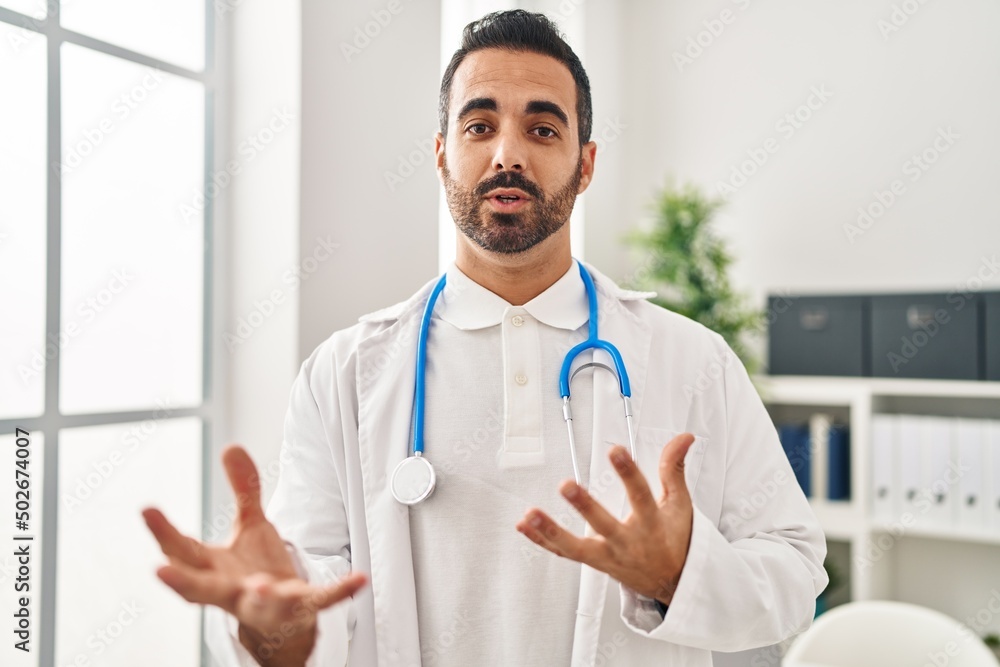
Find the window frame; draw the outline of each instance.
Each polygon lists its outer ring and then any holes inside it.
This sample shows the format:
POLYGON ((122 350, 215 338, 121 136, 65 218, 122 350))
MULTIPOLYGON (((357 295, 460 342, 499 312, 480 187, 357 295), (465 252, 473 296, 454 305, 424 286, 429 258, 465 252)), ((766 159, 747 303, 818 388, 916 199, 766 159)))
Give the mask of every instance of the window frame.
MULTIPOLYGON (((59 0, 44 0, 48 13, 43 20, 0 6, 0 23, 37 33, 46 38, 47 118, 45 165, 59 164, 62 154, 61 45, 70 43, 201 83, 205 90, 203 175, 201 181, 206 202, 202 212, 204 242, 202 336, 202 400, 198 406, 172 409, 170 418, 199 417, 202 425, 201 459, 202 527, 210 520, 214 447, 226 415, 222 412, 226 402, 214 378, 224 378, 223 360, 213 344, 213 329, 221 319, 217 309, 224 288, 218 268, 226 262, 220 251, 225 247, 216 224, 218 199, 211 196, 216 149, 225 148, 217 144, 216 127, 222 127, 220 109, 223 105, 219 58, 215 0, 205 0, 205 48, 204 69, 195 71, 61 27, 59 0)), ((88 426, 107 425, 156 419, 160 408, 65 415, 59 411, 60 345, 45 365, 44 410, 40 416, 0 418, 0 433, 14 433, 17 428, 44 435, 44 449, 41 527, 37 532, 41 542, 39 613, 37 626, 38 667, 55 667, 57 561, 59 508, 59 437, 61 430, 88 426)), ((46 271, 45 340, 59 340, 61 307, 62 186, 57 171, 46 167, 46 271)), ((202 621, 199 640, 202 666, 211 664, 202 621)))

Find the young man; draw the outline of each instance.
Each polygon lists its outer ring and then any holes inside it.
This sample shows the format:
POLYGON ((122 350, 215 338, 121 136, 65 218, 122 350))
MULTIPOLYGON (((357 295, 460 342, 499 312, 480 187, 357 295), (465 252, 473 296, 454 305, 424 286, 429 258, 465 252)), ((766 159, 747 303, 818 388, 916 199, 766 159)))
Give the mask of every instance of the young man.
MULTIPOLYGON (((700 325, 644 301, 648 295, 623 290, 593 269, 600 335, 620 349, 631 383, 637 457, 632 458, 617 377, 600 368, 586 369, 572 384, 576 464, 571 453, 557 381, 565 352, 587 338, 591 314, 584 277, 570 253, 569 219, 575 200, 595 175, 589 82, 577 57, 543 16, 518 10, 491 14, 469 25, 442 82, 437 165, 458 230, 457 256, 427 331, 426 457, 437 470, 437 486, 426 500, 409 508, 392 497, 393 471, 411 452, 415 362, 423 313, 436 279, 403 303, 370 315, 321 344, 301 366, 286 418, 281 477, 265 518, 253 464, 240 447, 228 448, 222 457, 241 509, 233 542, 228 547, 208 547, 177 533, 157 510, 146 510, 146 520, 171 562, 157 574, 189 601, 210 605, 214 651, 222 664, 303 665, 543 665, 642 664, 711 665, 711 650, 732 651, 773 644, 810 625, 816 596, 826 587, 825 541, 746 372, 721 337, 700 325), (578 467, 580 483, 568 480, 578 467)), ((600 351, 581 355, 574 366, 610 360, 600 351)))

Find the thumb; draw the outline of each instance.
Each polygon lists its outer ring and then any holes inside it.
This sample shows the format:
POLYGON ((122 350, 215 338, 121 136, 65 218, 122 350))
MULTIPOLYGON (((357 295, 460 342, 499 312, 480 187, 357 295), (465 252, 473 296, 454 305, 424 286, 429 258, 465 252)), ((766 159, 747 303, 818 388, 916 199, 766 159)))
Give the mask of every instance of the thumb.
POLYGON ((680 493, 687 494, 686 482, 684 476, 684 460, 687 452, 694 441, 694 436, 689 433, 682 433, 668 442, 662 450, 659 465, 659 472, 664 491, 664 495, 668 498, 680 493))

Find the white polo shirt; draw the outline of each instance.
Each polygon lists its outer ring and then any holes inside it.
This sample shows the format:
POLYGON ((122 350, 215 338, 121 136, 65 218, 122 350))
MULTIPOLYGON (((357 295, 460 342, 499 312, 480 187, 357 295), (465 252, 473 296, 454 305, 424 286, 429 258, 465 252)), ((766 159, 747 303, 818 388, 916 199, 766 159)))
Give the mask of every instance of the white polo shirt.
MULTIPOLYGON (((486 665, 550 666, 570 663, 581 565, 542 550, 514 528, 529 507, 538 506, 577 535, 583 534, 584 520, 557 492, 561 481, 574 477, 558 385, 559 371, 567 350, 586 339, 589 310, 577 262, 543 293, 522 306, 514 306, 470 279, 453 265, 447 272, 447 286, 435 306, 427 346, 425 454, 437 471, 438 483, 432 496, 409 511, 423 667, 486 665)), ((592 437, 592 371, 581 372, 571 387, 578 461, 583 485, 587 485, 592 437)), ((580 355, 574 367, 592 359, 589 352, 580 355)))

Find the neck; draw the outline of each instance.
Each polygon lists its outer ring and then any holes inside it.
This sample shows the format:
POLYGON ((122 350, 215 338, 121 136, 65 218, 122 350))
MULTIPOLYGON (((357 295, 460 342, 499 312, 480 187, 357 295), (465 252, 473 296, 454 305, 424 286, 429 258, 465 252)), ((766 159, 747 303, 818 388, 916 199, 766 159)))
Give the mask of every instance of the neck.
POLYGON ((566 273, 573 263, 568 242, 549 244, 561 233, 557 233, 531 250, 513 255, 504 255, 486 251, 459 234, 455 265, 474 281, 515 306, 523 305, 546 290, 566 273))

